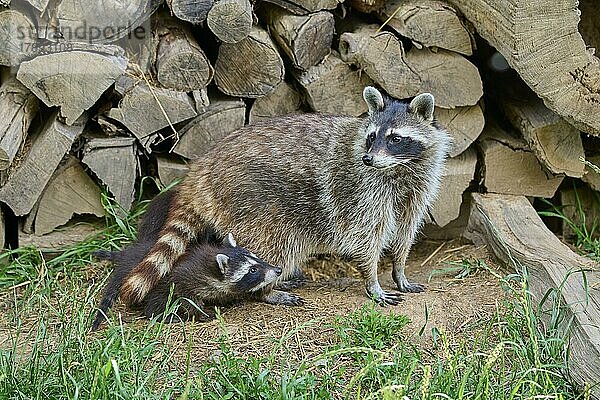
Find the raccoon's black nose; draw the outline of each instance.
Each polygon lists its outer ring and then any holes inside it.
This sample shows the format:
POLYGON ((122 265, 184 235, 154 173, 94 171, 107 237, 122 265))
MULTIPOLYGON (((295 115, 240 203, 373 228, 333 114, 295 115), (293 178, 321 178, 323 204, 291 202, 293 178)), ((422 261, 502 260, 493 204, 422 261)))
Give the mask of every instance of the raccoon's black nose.
POLYGON ((274 269, 276 274, 279 276, 282 274, 282 269, 278 267, 275 267, 274 269))
POLYGON ((373 156, 368 154, 365 154, 362 158, 363 163, 368 166, 372 166, 373 164, 373 156))

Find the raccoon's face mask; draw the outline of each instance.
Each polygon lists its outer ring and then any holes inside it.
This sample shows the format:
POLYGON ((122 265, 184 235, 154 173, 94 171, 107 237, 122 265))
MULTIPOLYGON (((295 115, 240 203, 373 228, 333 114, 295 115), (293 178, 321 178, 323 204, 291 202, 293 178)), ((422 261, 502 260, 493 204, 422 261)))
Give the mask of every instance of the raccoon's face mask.
POLYGON ((425 93, 414 98, 408 105, 391 100, 386 104, 381 93, 376 88, 366 87, 363 93, 364 98, 368 105, 371 122, 366 129, 365 146, 366 154, 361 158, 365 165, 381 169, 385 169, 417 162, 421 159, 428 146, 428 141, 426 133, 433 120, 434 99, 432 95, 425 93))

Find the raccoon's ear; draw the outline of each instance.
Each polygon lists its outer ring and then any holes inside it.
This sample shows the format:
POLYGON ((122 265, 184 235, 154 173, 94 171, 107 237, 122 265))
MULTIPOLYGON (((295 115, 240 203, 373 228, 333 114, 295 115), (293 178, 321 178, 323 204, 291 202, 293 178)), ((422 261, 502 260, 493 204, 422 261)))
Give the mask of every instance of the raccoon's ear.
POLYGON ((373 114, 374 112, 383 110, 384 106, 384 100, 382 94, 375 87, 367 86, 363 91, 363 97, 368 106, 368 113, 373 114))
POLYGON ((228 233, 226 237, 224 238, 222 243, 224 246, 228 246, 233 248, 237 247, 237 245, 232 233, 228 233))
POLYGON ((433 121, 434 105, 435 103, 433 94, 428 93, 422 93, 417 96, 410 102, 409 107, 409 112, 415 114, 422 119, 429 122, 433 121))
POLYGON ((225 273, 228 268, 229 257, 224 254, 220 253, 216 255, 216 261, 223 275, 225 275, 225 273))

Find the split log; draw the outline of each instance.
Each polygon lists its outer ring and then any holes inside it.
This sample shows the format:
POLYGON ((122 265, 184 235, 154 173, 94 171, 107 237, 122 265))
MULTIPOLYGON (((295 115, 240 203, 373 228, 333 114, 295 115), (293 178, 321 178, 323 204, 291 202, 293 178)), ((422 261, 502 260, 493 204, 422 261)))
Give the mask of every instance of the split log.
POLYGON ((339 41, 339 48, 341 59, 346 62, 357 66, 365 71, 367 75, 377 83, 391 96, 402 99, 417 95, 420 90, 420 78, 409 66, 406 62, 404 49, 401 42, 394 34, 384 31, 375 34, 377 26, 370 25, 361 27, 353 32, 347 32, 342 34, 339 41))
POLYGON ((3 249, 4 249, 5 241, 5 222, 3 212, 0 206, 0 250, 3 249))
POLYGON ((459 106, 468 106, 477 104, 483 95, 483 85, 477 68, 465 58, 456 53, 443 50, 439 50, 435 53, 426 48, 421 49, 413 48, 406 54, 406 61, 412 70, 417 73, 421 81, 420 92, 431 92, 435 97, 437 106, 445 108, 451 108, 459 106))
POLYGON ((474 178, 477 161, 477 153, 472 147, 458 156, 447 160, 446 168, 443 174, 442 183, 440 190, 440 194, 433 206, 430 213, 434 221, 439 227, 443 227, 452 221, 459 217, 463 196, 463 192, 467 189, 474 178))
MULTIPOLYGON (((559 304, 567 313, 563 321, 570 332, 569 349, 569 375, 581 388, 592 386, 600 382, 600 316, 600 292, 590 288, 600 282, 600 265, 587 258, 574 253, 545 227, 536 211, 525 197, 500 195, 483 195, 474 193, 467 236, 477 244, 486 244, 496 257, 518 272, 523 272, 527 268, 528 291, 532 294, 535 307, 546 298, 549 289, 555 290, 559 304)), ((598 399, 598 393, 592 388, 592 398, 598 399)), ((547 302, 543 308, 549 308, 547 302)))
POLYGON ((0 170, 6 170, 10 166, 23 143, 27 134, 30 124, 38 110, 38 100, 31 92, 15 79, 13 78, 9 80, 3 81, 0 87, 0 170))
POLYGON ((249 0, 217 0, 208 13, 206 22, 209 28, 218 39, 225 43, 238 43, 249 35, 252 27, 253 19, 252 5, 249 0))
POLYGON ((176 17, 184 21, 194 24, 198 24, 206 20, 208 13, 213 5, 213 0, 167 0, 167 3, 176 17))
POLYGON ((39 56, 30 61, 22 62, 16 77, 49 107, 57 106, 61 107, 60 113, 68 125, 72 124, 88 109, 93 106, 100 97, 124 72, 127 62, 126 58, 115 56, 109 56, 95 53, 78 51, 70 51, 39 56))
POLYGON ((160 23, 155 32, 157 42, 156 51, 156 63, 155 63, 157 79, 164 87, 184 92, 188 92, 205 88, 213 77, 213 69, 208 59, 189 30, 182 24, 161 14, 160 23))
POLYGON ((35 219, 34 229, 35 235, 43 235, 66 223, 76 214, 91 214, 101 217, 105 215, 100 198, 100 189, 85 172, 80 163, 75 157, 69 156, 65 162, 58 168, 49 182, 40 199, 39 205, 35 219))
POLYGON ((323 62, 296 76, 299 83, 305 92, 308 103, 314 111, 333 114, 358 116, 368 111, 367 106, 362 96, 364 87, 373 84, 367 75, 352 69, 332 52, 323 62))
POLYGON ((83 131, 83 124, 68 126, 59 121, 56 111, 47 121, 43 128, 34 139, 30 150, 16 171, 10 175, 5 185, 0 188, 0 200, 6 203, 18 217, 30 212, 39 198, 48 181, 64 156, 71 147, 75 139, 83 131))
POLYGON ((337 7, 339 3, 343 2, 343 0, 265 0, 268 2, 279 6, 295 14, 307 14, 324 10, 331 10, 337 7))
POLYGON ((331 13, 323 11, 306 15, 295 15, 278 8, 269 8, 266 13, 266 18, 270 27, 270 31, 276 41, 290 59, 295 67, 305 70, 321 61, 330 53, 334 32, 334 19, 331 13))
POLYGON ((192 97, 194 101, 195 107, 197 112, 203 112, 205 108, 209 106, 210 104, 210 100, 208 96, 208 93, 206 89, 202 89, 200 90, 196 90, 192 92, 192 97))
POLYGON ((199 156, 207 152, 216 142, 220 140, 228 134, 243 126, 245 122, 245 104, 242 100, 222 99, 218 99, 213 101, 203 112, 180 129, 180 138, 173 151, 176 153, 189 159, 199 156))
MULTIPOLYGON (((600 173, 591 168, 591 167, 586 165, 585 167, 584 174, 582 180, 588 184, 592 189, 600 192, 600 173)), ((591 157, 587 158, 587 160, 597 167, 600 167, 600 156, 591 157)))
POLYGON ((84 148, 82 162, 86 164, 102 182, 106 185, 118 204, 126 211, 130 210, 134 199, 135 189, 135 183, 137 175, 137 161, 135 143, 135 138, 113 137, 115 138, 93 138, 87 142, 84 148))
POLYGON ((574 177, 582 177, 585 165, 579 159, 585 155, 579 130, 569 124, 562 118, 547 108, 540 99, 528 90, 529 95, 523 93, 516 98, 503 98, 500 102, 506 115, 516 129, 520 131, 534 153, 546 168, 556 174, 563 174, 574 177))
MULTIPOLYGON (((584 226, 591 233, 600 220, 600 194, 596 193, 586 186, 579 187, 570 189, 564 189, 560 191, 560 198, 561 210, 565 217, 577 226, 584 226)), ((570 224, 561 219, 562 227, 562 232, 564 237, 572 238, 577 237, 570 224)))
POLYGON ((543 100, 545 105, 579 129, 589 133, 600 135, 600 82, 597 78, 600 74, 600 62, 588 48, 578 31, 580 13, 575 0, 558 0, 551 3, 551 12, 549 12, 549 3, 525 0, 450 0, 474 26, 478 33, 501 53, 527 84, 543 100))
POLYGON ((174 157, 157 156, 158 177, 163 187, 167 187, 177 180, 183 178, 187 173, 189 169, 188 165, 184 162, 174 157))
POLYGON ((477 68, 463 57, 455 53, 441 50, 434 53, 427 48, 419 49, 414 48, 405 54, 402 44, 396 36, 389 32, 382 31, 376 34, 376 26, 370 25, 361 27, 353 32, 343 33, 340 38, 339 46, 342 59, 361 68, 391 96, 402 99, 414 96, 422 92, 430 92, 435 96, 437 106, 445 108, 475 105, 483 95, 482 83, 477 68))
POLYGON ((16 10, 10 9, 1 11, 0 12, 0 65, 11 66, 18 66, 22 61, 30 56, 35 50, 35 46, 37 38, 37 30, 32 20, 24 14, 16 10))
POLYGON ((117 88, 124 91, 123 97, 118 107, 110 110, 107 116, 120 122, 126 127, 140 140, 147 138, 153 133, 170 125, 192 118, 197 115, 192 100, 187 93, 149 86, 144 82, 133 82, 126 80, 123 88, 117 88))
POLYGON ((300 95, 291 85, 286 82, 283 82, 277 86, 273 92, 260 98, 256 99, 249 113, 249 123, 251 123, 275 116, 296 113, 301 109, 302 103, 302 99, 300 95))
POLYGON ((523 140, 512 136, 493 123, 488 123, 482 135, 480 146, 483 156, 485 176, 483 182, 488 192, 494 193, 520 195, 549 198, 553 196, 563 179, 563 176, 555 176, 545 170, 536 157, 528 148, 523 140))
POLYGON ((272 92, 277 85, 284 79, 284 65, 275 45, 266 31, 258 27, 253 27, 248 37, 237 43, 233 44, 223 43, 220 47, 215 66, 215 81, 218 88, 224 93, 233 96, 256 98, 272 92))
POLYGON ((483 130, 485 123, 485 119, 481 108, 478 104, 473 106, 459 107, 449 109, 435 108, 435 116, 442 126, 446 128, 452 138, 452 141, 449 153, 449 157, 455 157, 467 149, 479 136, 483 130))
POLYGON ((440 48, 456 52, 468 56, 472 55, 471 37, 459 19, 454 8, 446 3, 435 0, 393 0, 386 3, 379 14, 382 21, 384 21, 402 36, 410 39, 419 48, 423 46, 440 48))
POLYGON ((136 0, 124 2, 120 0, 88 1, 74 0, 63 0, 61 1, 45 1, 46 5, 40 10, 47 15, 55 16, 58 27, 50 27, 51 32, 58 28, 61 36, 68 42, 78 42, 102 44, 111 43, 125 37, 129 40, 139 40, 150 33, 150 26, 141 26, 158 7, 163 0, 136 0))

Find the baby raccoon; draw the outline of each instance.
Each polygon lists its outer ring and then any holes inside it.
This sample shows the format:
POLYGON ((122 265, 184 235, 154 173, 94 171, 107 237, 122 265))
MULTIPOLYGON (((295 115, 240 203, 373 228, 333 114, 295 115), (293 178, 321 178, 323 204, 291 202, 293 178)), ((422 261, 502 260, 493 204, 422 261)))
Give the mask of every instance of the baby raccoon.
MULTIPOLYGON (((268 264, 246 249, 238 246, 232 235, 228 234, 222 244, 195 244, 174 266, 170 274, 159 281, 157 285, 150 291, 140 304, 147 318, 163 314, 172 292, 172 300, 179 299, 180 303, 175 314, 167 316, 167 322, 193 319, 203 321, 215 318, 210 306, 223 305, 244 299, 260 298, 262 289, 272 284, 282 274, 282 269, 268 264)), ((112 252, 101 250, 93 254, 100 258, 110 260, 115 264, 115 268, 105 289, 103 298, 91 330, 97 330, 108 310, 117 298, 125 277, 145 256, 155 243, 151 240, 141 241, 119 252, 112 252)))

